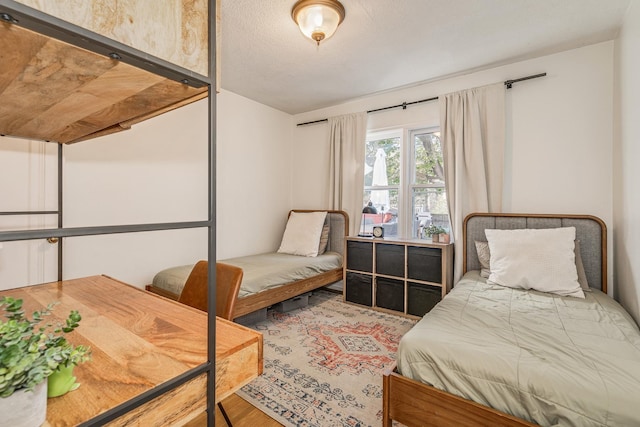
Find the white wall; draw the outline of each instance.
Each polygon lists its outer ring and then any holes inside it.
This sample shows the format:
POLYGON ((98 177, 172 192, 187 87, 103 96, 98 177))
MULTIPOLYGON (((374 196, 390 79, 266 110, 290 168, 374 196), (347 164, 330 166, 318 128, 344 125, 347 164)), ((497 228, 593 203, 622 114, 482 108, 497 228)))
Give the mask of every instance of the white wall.
MULTIPOLYGON (((547 73, 546 77, 516 84, 507 92, 508 130, 505 165, 505 184, 504 211, 534 213, 579 213, 597 215, 612 228, 612 171, 613 42, 607 42, 561 53, 448 79, 368 97, 330 108, 298 115, 293 118, 298 123, 351 112, 362 111, 428 98, 451 92, 543 72, 547 73)), ((294 132, 294 164, 293 203, 313 207, 326 205, 328 158, 326 154, 327 124, 300 126, 294 132)), ((439 109, 437 101, 401 109, 369 114, 368 128, 372 130, 405 125, 428 126, 439 124, 439 109)))
MULTIPOLYGON (((136 125, 131 130, 64 147, 64 227, 72 227, 207 220, 207 101, 203 100, 136 125)), ((292 128, 291 116, 224 90, 217 98, 217 259, 275 250, 278 246, 291 205, 291 167, 290 148, 292 128)), ((64 279, 104 273, 140 287, 149 283, 157 271, 172 266, 190 263, 207 257, 207 230, 194 229, 65 238, 64 279)), ((2 202, 0 210, 24 210, 46 205, 47 209, 57 209, 56 169, 48 168, 46 178, 39 179, 40 173, 32 165, 42 162, 56 166, 56 144, 33 143, 1 137, 2 166, 0 170, 2 202), (34 180, 43 182, 27 192, 23 187, 34 180), (40 153, 45 148, 53 153, 40 153)), ((56 247, 38 241, 32 249, 17 249, 18 243, 7 242, 0 251, 0 287, 9 288, 56 279, 56 247), (47 268, 39 267, 40 261, 26 250, 37 255, 47 251, 47 268), (49 275, 39 273, 43 268, 49 275)), ((21 226, 17 219, 4 218, 0 225, 5 230, 21 226)), ((54 217, 52 228, 58 223, 54 217)))
MULTIPOLYGON (((130 130, 64 147, 64 227, 73 227, 207 220, 207 101, 203 100, 138 124, 130 130)), ((64 279, 99 274, 105 274, 135 285, 142 286, 150 282, 155 272, 168 266, 186 264, 207 257, 207 228, 197 229, 68 238, 64 240, 64 279)))
MULTIPOLYGON (((71 146, 65 153, 65 226, 207 220, 207 101, 203 100, 139 124, 126 132, 71 146)), ((286 221, 287 212, 291 208, 289 147, 291 139, 291 116, 229 92, 223 91, 217 97, 217 122, 216 203, 217 259, 270 251, 276 249, 286 221)), ((191 263, 207 257, 207 229, 195 229, 67 239, 65 250, 65 277, 79 277, 97 273, 105 273, 138 286, 149 283, 156 272, 167 267, 191 263)))
MULTIPOLYGON (((135 125, 132 130, 64 147, 63 222, 65 227, 100 226, 106 225, 203 220, 207 218, 207 115, 206 100, 135 125)), ((207 229, 64 238, 64 279, 100 274, 106 274, 139 286, 147 284, 158 270, 170 265, 183 264, 207 256, 207 229)), ((11 138, 1 138, 0 177, 1 210, 57 210, 57 145, 11 138)), ((43 240, 24 242, 6 242, 0 254, 0 287, 5 289, 56 280, 57 274, 57 244, 52 245, 43 240)), ((57 227, 57 216, 39 217, 2 217, 2 229, 57 227)))
POLYGON ((640 93, 640 33, 640 5, 632 3, 626 15, 623 27, 616 43, 616 125, 617 130, 614 144, 613 175, 614 227, 614 248, 615 296, 640 324, 640 194, 638 190, 640 179, 640 170, 638 166, 640 159, 640 93))
MULTIPOLYGON (((0 137, 0 212, 35 211, 57 211, 57 144, 6 137, 0 137)), ((57 279, 57 245, 48 243, 45 239, 34 240, 6 242, 0 243, 0 289, 11 289, 17 284, 25 285, 41 283, 57 279)), ((0 231, 10 231, 49 228, 57 228, 57 215, 32 215, 26 216, 0 215, 0 231)))
POLYGON ((218 259, 273 251, 278 248, 286 222, 288 211, 293 208, 291 197, 292 165, 291 147, 292 129, 292 119, 290 115, 227 91, 221 91, 218 97, 217 133, 218 137, 217 190, 217 243, 218 259))

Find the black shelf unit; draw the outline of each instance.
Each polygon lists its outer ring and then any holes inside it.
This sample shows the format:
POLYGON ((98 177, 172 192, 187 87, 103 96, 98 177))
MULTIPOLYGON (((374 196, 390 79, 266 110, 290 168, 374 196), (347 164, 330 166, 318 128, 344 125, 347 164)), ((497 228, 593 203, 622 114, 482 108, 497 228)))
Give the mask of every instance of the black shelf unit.
POLYGON ((433 308, 446 294, 451 289, 453 276, 453 244, 443 244, 414 239, 380 239, 356 237, 348 237, 346 241, 343 299, 347 302, 387 312, 413 317, 421 317, 433 308))

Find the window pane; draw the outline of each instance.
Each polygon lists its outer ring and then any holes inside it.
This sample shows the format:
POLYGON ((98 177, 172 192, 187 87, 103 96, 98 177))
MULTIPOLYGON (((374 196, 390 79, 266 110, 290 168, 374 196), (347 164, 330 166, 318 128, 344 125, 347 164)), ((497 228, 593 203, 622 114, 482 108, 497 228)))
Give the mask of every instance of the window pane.
POLYGON ((363 195, 363 206, 368 212, 364 214, 359 234, 371 234, 373 225, 380 225, 384 227, 386 236, 398 236, 398 202, 400 178, 400 167, 401 137, 391 137, 367 141, 365 151, 365 187, 363 195))
POLYGON ((362 225, 359 230, 359 234, 371 234, 373 225, 383 225, 386 237, 417 237, 420 223, 427 226, 433 224, 450 230, 447 214, 447 206, 444 185, 443 158, 440 134, 436 128, 424 128, 420 129, 398 128, 369 133, 365 148, 364 184, 362 205, 366 216, 357 219, 362 225))
POLYGON ((413 138, 414 142, 414 184, 427 184, 444 185, 443 158, 439 132, 431 132, 429 133, 416 133, 413 138))
POLYGON ((363 206, 367 206, 370 201, 376 199, 376 193, 385 193, 378 197, 384 197, 388 198, 388 204, 383 207, 379 205, 374 207, 375 212, 367 213, 363 213, 360 234, 371 234, 373 225, 381 225, 384 229, 384 235, 387 237, 398 236, 398 189, 390 189, 386 190, 364 190, 363 206))
POLYGON ((412 237, 420 237, 420 228, 428 226, 432 224, 439 226, 450 231, 446 194, 444 188, 414 188, 412 196, 412 212, 413 218, 412 237))
POLYGON ((383 139, 371 141, 367 141, 365 149, 365 187, 372 186, 400 185, 400 138, 398 137, 383 139))

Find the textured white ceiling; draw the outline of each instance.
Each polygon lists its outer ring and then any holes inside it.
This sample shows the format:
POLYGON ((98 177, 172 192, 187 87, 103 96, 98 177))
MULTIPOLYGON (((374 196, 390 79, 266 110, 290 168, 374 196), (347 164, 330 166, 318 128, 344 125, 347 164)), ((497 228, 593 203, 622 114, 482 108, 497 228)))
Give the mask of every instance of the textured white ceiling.
POLYGON ((345 19, 333 37, 322 42, 319 47, 302 35, 291 18, 291 9, 296 0, 222 0, 222 88, 285 112, 294 114, 338 104, 351 99, 383 91, 570 49, 615 38, 629 4, 631 0, 341 0, 347 12, 345 19))

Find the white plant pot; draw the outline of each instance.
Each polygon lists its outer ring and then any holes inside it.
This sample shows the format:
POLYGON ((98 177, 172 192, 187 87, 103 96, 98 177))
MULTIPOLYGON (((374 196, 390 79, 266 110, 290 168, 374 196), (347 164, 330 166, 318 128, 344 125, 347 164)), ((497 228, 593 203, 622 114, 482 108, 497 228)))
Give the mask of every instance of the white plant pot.
POLYGON ((0 414, 2 414, 1 424, 14 427, 39 427, 44 423, 46 418, 47 398, 47 379, 35 387, 33 391, 20 390, 15 392, 10 396, 5 398, 0 398, 0 414))

